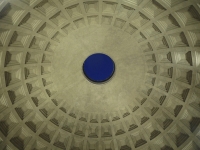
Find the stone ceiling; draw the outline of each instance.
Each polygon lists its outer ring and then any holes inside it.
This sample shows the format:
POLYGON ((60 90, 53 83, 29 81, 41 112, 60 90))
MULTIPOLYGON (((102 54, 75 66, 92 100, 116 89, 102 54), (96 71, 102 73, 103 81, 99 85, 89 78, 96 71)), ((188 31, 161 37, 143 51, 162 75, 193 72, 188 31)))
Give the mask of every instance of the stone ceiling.
POLYGON ((194 0, 0 0, 0 149, 8 150, 23 149, 28 150, 32 149, 43 150, 55 149, 78 150, 129 150, 133 149, 144 150, 200 150, 200 33, 200 0, 194 0), (115 61, 116 67, 115 75, 108 83, 97 85, 90 82, 83 76, 82 65, 87 56, 97 52, 108 54, 115 61))

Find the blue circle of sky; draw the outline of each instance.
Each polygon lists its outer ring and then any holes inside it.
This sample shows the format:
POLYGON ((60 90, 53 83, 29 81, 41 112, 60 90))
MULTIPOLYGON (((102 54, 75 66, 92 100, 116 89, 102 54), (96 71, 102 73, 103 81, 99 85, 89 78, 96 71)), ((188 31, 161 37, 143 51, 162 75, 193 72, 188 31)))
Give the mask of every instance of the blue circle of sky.
POLYGON ((113 61, 110 57, 105 54, 100 53, 96 53, 91 55, 85 60, 85 61, 83 65, 83 71, 87 78, 92 81, 97 82, 103 82, 109 79, 113 74, 115 69, 115 65, 113 61))

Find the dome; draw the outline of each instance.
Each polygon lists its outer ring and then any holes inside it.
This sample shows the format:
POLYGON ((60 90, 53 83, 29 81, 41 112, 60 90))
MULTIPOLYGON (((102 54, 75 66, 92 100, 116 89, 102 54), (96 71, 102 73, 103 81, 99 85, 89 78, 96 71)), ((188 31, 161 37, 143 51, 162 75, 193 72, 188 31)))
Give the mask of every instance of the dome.
POLYGON ((200 150, 200 0, 195 0, 0 0, 0 149, 5 150, 87 150, 200 150), (83 63, 90 55, 100 53, 107 55, 114 63, 114 72, 109 80, 100 84, 95 84, 88 80, 83 71, 83 63))

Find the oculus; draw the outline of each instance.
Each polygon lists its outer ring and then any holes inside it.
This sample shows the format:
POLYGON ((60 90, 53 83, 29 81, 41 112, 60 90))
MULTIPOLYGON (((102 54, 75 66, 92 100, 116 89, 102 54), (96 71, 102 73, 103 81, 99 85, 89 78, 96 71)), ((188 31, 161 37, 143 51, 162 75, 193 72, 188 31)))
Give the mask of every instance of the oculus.
POLYGON ((83 72, 86 78, 90 81, 94 83, 103 83, 109 80, 113 75, 115 71, 115 66, 114 62, 108 55, 101 53, 96 53, 91 55, 84 61, 83 66, 83 72))

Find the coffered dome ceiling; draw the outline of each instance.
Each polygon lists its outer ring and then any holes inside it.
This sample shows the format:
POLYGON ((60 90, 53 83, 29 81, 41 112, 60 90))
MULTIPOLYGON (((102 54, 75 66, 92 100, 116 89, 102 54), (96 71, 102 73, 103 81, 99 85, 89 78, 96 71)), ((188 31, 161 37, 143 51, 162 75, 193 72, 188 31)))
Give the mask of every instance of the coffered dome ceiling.
POLYGON ((200 144, 200 11, 200 0, 195 0, 0 0, 0 149, 9 150, 21 149, 31 150, 35 149, 40 150, 58 149, 75 150, 185 150, 200 150, 200 144), (107 82, 103 84, 94 84, 87 80, 83 73, 82 67, 86 58, 95 53, 103 53, 111 57, 115 64, 116 69, 113 77, 107 82))

